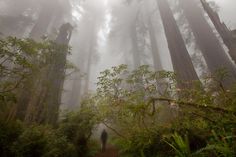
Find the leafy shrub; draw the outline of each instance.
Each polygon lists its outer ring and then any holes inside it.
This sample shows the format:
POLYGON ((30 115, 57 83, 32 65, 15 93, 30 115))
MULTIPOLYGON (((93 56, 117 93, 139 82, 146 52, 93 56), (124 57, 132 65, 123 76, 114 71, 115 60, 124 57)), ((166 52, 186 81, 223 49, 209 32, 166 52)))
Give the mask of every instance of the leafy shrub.
POLYGON ((48 126, 35 124, 31 126, 24 125, 20 122, 17 121, 5 122, 0 121, 0 152, 1 156, 6 157, 43 157, 66 157, 87 156, 92 156, 96 153, 98 146, 95 144, 96 142, 89 141, 94 124, 91 121, 92 115, 88 115, 84 112, 79 112, 75 114, 67 114, 68 119, 62 121, 58 129, 48 126))
POLYGON ((88 110, 85 108, 83 108, 83 109, 76 112, 71 112, 64 115, 59 126, 59 132, 64 135, 67 139, 69 141, 76 147, 77 154, 80 156, 87 156, 89 152, 89 150, 88 146, 90 138, 92 134, 92 131, 96 123, 96 121, 94 118, 95 114, 91 111, 93 110, 88 110))
MULTIPOLYGON (((208 77, 202 79, 202 81, 184 82, 180 80, 176 80, 176 76, 174 73, 165 71, 153 72, 148 66, 144 65, 133 71, 129 71, 126 65, 121 65, 101 72, 101 76, 98 79, 96 94, 89 98, 90 108, 95 108, 96 114, 103 123, 111 128, 117 135, 114 137, 121 150, 122 156, 146 156, 150 157, 155 156, 186 156, 200 155, 207 156, 232 156, 234 148, 232 142, 234 138, 228 139, 226 143, 218 140, 211 142, 212 135, 211 130, 215 130, 219 131, 219 137, 225 133, 229 134, 235 129, 236 123, 235 96, 236 88, 232 88, 227 90, 221 85, 226 76, 224 72, 208 77), (213 150, 219 153, 212 153, 213 149, 206 151, 208 145, 218 145, 213 150), (185 86, 180 88, 176 85, 180 83, 185 86), (169 145, 162 140, 167 140, 169 145), (162 131, 164 127, 166 131, 162 131)), ((230 136, 234 137, 235 133, 230 136)))
POLYGON ((11 148, 13 144, 21 134, 23 132, 23 128, 21 123, 17 121, 13 121, 7 122, 0 121, 0 155, 3 157, 9 157, 13 156, 13 154, 11 148))
POLYGON ((31 156, 38 157, 71 157, 76 156, 76 154, 74 146, 67 141, 65 137, 60 135, 54 130, 49 127, 44 126, 40 126, 34 125, 35 126, 27 127, 14 144, 12 148, 16 156, 21 157, 33 157, 31 156))
POLYGON ((115 140, 115 144, 121 149, 121 156, 127 156, 134 157, 132 156, 141 157, 155 157, 157 156, 162 157, 169 156, 173 155, 173 152, 171 148, 168 144, 164 142, 164 138, 166 138, 161 136, 163 135, 162 133, 158 131, 146 132, 147 131, 143 132, 140 131, 135 133, 130 137, 129 138, 127 142, 127 139, 122 139, 115 140))

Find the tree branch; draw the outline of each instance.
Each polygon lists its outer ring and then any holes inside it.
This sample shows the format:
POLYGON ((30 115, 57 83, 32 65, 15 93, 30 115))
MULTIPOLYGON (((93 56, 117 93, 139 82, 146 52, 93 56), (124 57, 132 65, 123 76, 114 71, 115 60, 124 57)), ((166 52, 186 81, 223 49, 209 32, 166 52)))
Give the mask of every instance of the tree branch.
POLYGON ((102 123, 108 128, 118 135, 119 136, 125 139, 127 138, 125 136, 121 134, 113 128, 111 127, 103 121, 102 123))
POLYGON ((18 88, 21 83, 25 78, 25 76, 22 76, 16 83, 12 88, 6 90, 0 91, 1 94, 4 93, 10 92, 15 89, 18 88))
POLYGON ((223 108, 217 107, 206 105, 199 104, 190 102, 188 102, 177 100, 172 99, 168 98, 151 98, 150 102, 148 103, 152 103, 154 100, 154 102, 157 101, 166 101, 170 103, 175 103, 181 106, 188 106, 196 108, 199 108, 203 110, 209 109, 213 111, 220 112, 228 114, 231 114, 236 115, 236 112, 235 111, 227 110, 223 108))

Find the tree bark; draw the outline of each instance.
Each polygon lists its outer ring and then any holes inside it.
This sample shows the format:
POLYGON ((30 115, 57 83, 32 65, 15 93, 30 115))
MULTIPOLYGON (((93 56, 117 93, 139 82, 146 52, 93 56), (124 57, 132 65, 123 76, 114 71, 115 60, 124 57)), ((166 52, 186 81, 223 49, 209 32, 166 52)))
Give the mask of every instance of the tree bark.
POLYGON ((160 13, 162 20, 168 45, 171 57, 174 70, 176 72, 177 76, 178 85, 180 88, 184 88, 189 83, 191 84, 192 81, 199 80, 193 65, 189 54, 187 50, 182 36, 175 20, 172 12, 167 1, 165 0, 157 0, 158 5, 159 7, 160 13))
POLYGON ((69 107, 72 109, 73 109, 79 105, 80 104, 81 90, 81 80, 80 76, 76 73, 75 75, 77 75, 73 78, 76 80, 73 80, 71 94, 70 93, 70 98, 68 102, 69 107))
POLYGON ((157 41, 155 34, 155 31, 152 23, 151 18, 149 18, 148 23, 148 30, 151 44, 151 48, 153 59, 154 67, 156 71, 160 71, 163 70, 162 63, 161 65, 161 60, 158 48, 157 41))
POLYGON ((233 37, 233 33, 229 30, 225 24, 226 23, 222 23, 218 14, 218 13, 213 10, 209 4, 205 0, 201 0, 202 5, 204 9, 207 13, 210 18, 216 29, 220 35, 225 45, 227 46, 229 50, 229 54, 234 62, 235 64, 236 62, 236 51, 232 51, 236 49, 236 38, 233 37))
POLYGON ((96 22, 97 21, 93 22, 92 21, 91 26, 90 42, 88 54, 88 58, 86 68, 86 78, 84 88, 84 94, 88 94, 90 81, 90 76, 92 61, 95 49, 96 41, 97 37, 96 39, 96 32, 95 30, 96 22))
POLYGON ((234 66, 227 55, 226 54, 222 46, 218 40, 210 26, 207 22, 204 16, 202 11, 198 5, 195 0, 180 0, 180 4, 182 7, 185 15, 189 23, 198 44, 201 50, 206 61, 208 67, 211 73, 213 74, 218 70, 224 68, 227 70, 230 77, 225 78, 223 82, 222 82, 225 88, 229 88, 235 81, 236 77, 236 70, 234 66))
POLYGON ((35 89, 37 91, 33 94, 28 106, 27 114, 25 118, 25 121, 29 123, 34 122, 41 123, 45 123, 54 125, 57 123, 59 112, 59 108, 61 103, 61 99, 63 88, 64 81, 65 77, 66 64, 67 54, 68 53, 66 47, 68 44, 70 40, 72 32, 72 27, 68 22, 67 24, 63 24, 60 29, 60 31, 56 41, 58 47, 57 52, 55 49, 53 53, 52 51, 53 59, 53 60, 42 75, 39 80, 43 80, 41 81, 37 85, 35 89), (63 46, 64 47, 59 47, 59 46, 63 46))
MULTIPOLYGON (((49 90, 49 96, 46 100, 48 105, 47 111, 46 122, 50 124, 56 124, 58 118, 59 112, 59 106, 60 108, 62 94, 65 77, 66 65, 67 58, 67 54, 68 52, 64 50, 60 51, 55 55, 55 60, 54 64, 52 68, 51 75, 51 81, 53 82, 50 82, 51 86, 49 90)), ((59 34, 56 40, 56 43, 62 46, 68 46, 69 42, 71 38, 72 32, 72 26, 68 23, 66 24, 64 24, 61 26, 59 34)))
POLYGON ((133 59, 134 69, 137 69, 140 65, 141 67, 141 62, 140 53, 138 45, 137 33, 136 26, 136 20, 130 29, 131 33, 131 35, 130 33, 132 47, 132 51, 133 59))
POLYGON ((43 35, 47 34, 47 30, 50 24, 50 23, 52 20, 54 13, 55 10, 52 9, 53 4, 49 3, 49 4, 45 2, 42 2, 42 5, 40 11, 39 16, 35 24, 30 33, 30 38, 34 39, 35 40, 40 40, 43 35))

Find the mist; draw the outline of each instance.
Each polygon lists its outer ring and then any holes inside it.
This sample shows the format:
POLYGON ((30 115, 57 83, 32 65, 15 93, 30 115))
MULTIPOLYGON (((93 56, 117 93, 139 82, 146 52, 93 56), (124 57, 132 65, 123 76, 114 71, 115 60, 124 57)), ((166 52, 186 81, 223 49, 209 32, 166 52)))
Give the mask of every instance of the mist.
MULTIPOLYGON (((141 65, 147 65, 156 70, 178 71, 172 63, 175 58, 171 57, 168 47, 170 48, 170 44, 166 35, 165 28, 162 23, 156 0, 145 1, 127 0, 128 1, 120 0, 70 0, 66 1, 56 0, 50 2, 45 0, 37 1, 24 0, 15 2, 8 0, 1 0, 0 5, 1 9, 1 33, 5 36, 13 36, 25 38, 29 37, 38 41, 44 36, 52 40, 57 36, 60 26, 64 23, 70 23, 73 27, 73 33, 69 44, 71 47, 71 55, 67 56, 68 60, 77 67, 77 70, 67 77, 64 84, 64 90, 62 98, 62 104, 69 104, 67 103, 79 104, 80 99, 85 95, 91 93, 96 90, 96 86, 97 78, 101 71, 122 64, 127 64, 132 69, 136 68, 141 65), (150 41, 150 35, 153 35, 154 41, 150 41), (149 34, 150 28, 148 27, 153 27, 151 34, 149 34)), ((191 34, 191 28, 185 27, 187 22, 182 13, 177 0, 175 1, 170 1, 170 6, 183 38, 197 73, 200 75, 207 71, 207 64, 197 45, 194 38, 191 34), (198 60, 194 61, 193 56, 198 60)), ((236 2, 232 0, 223 1, 219 0, 209 1, 214 7, 219 15, 220 19, 230 30, 234 30, 236 27, 234 16, 236 8, 236 2)), ((223 47, 227 50, 220 36, 209 18, 207 14, 204 15, 206 19, 218 37, 223 47)), ((71 71, 66 72, 71 74, 71 71)))
POLYGON ((179 156, 183 157, 196 156, 236 156, 235 147, 236 109, 235 105, 236 99, 236 0, 231 0, 0 0, 0 156, 5 157, 13 156, 22 157, 79 157, 126 157, 179 156))

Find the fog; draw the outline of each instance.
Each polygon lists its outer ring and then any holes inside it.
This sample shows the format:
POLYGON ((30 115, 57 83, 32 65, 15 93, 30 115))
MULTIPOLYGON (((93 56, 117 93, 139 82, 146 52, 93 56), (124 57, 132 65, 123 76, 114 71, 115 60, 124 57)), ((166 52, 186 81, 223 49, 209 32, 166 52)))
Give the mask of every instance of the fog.
MULTIPOLYGON (((65 106, 77 106, 81 100, 85 95, 93 92, 96 88, 97 78, 100 72, 108 68, 122 64, 128 64, 130 69, 134 69, 141 65, 147 65, 156 70, 163 70, 178 71, 180 67, 177 62, 182 58, 177 59, 172 57, 170 52, 171 44, 166 34, 167 33, 166 26, 162 22, 157 4, 157 0, 0 0, 0 32, 5 36, 14 36, 22 38, 32 38, 40 42, 42 35, 54 40, 61 25, 65 23, 70 23, 73 27, 73 33, 69 44, 71 47, 71 54, 66 58, 76 66, 78 70, 67 77, 65 81, 62 102, 65 106), (158 51, 156 57, 153 51, 158 51)), ((207 66, 211 67, 207 57, 200 54, 201 46, 197 46, 196 38, 186 24, 186 20, 181 9, 181 4, 178 4, 178 0, 168 0, 169 4, 179 28, 189 54, 185 60, 193 60, 193 65, 199 77, 208 70, 207 66)), ((236 0, 214 0, 216 6, 221 20, 231 30, 236 29, 236 23, 235 19, 236 9, 236 0)), ((223 49, 228 51, 215 27, 211 22, 207 14, 205 12, 205 18, 218 38, 223 49)), ((199 4, 199 8, 204 12, 199 0, 192 0, 199 4)), ((185 80, 188 76, 185 68, 183 74, 185 80)), ((228 66, 234 72, 231 62, 228 66)), ((226 55, 230 58, 230 54, 226 55)), ((212 62, 217 62, 217 58, 216 60, 212 62)))
POLYGON ((214 0, 220 7, 220 13, 219 11, 220 16, 222 19, 230 28, 235 29, 236 27, 236 21, 234 20, 234 16, 236 8, 236 1, 232 0, 214 0))

